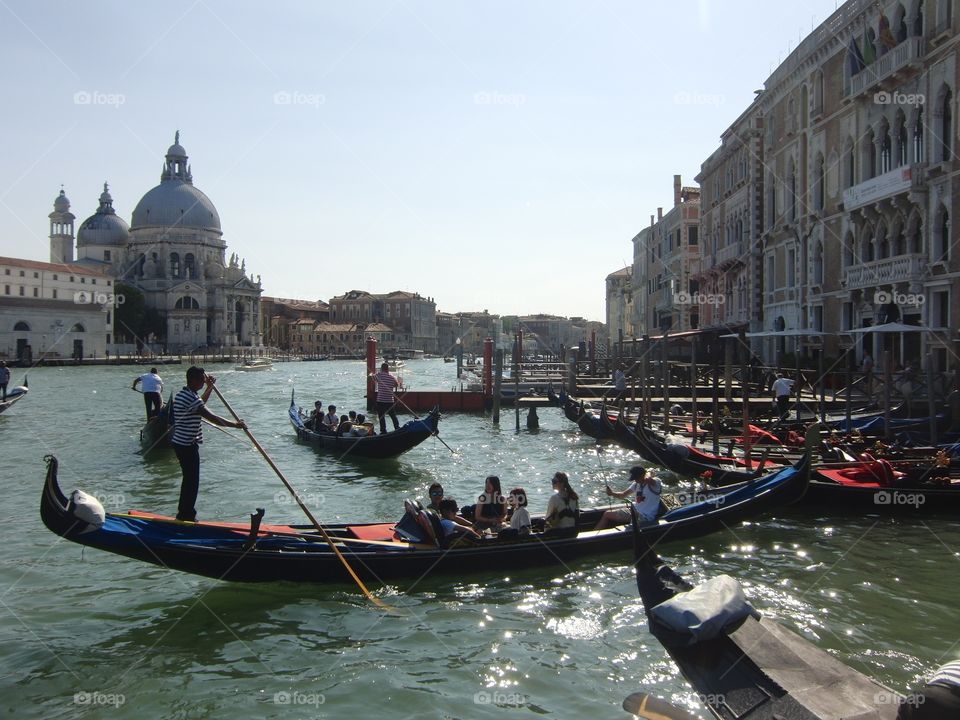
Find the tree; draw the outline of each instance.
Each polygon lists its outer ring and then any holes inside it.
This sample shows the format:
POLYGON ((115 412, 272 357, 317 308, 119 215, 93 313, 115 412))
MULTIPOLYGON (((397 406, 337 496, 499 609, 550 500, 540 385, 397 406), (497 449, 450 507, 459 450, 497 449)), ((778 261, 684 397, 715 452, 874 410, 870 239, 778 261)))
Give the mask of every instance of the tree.
POLYGON ((165 325, 163 317, 156 309, 147 307, 143 293, 138 289, 130 285, 118 282, 115 286, 118 302, 115 312, 114 334, 119 342, 128 343, 136 343, 138 348, 144 345, 152 334, 157 340, 165 337, 165 325))

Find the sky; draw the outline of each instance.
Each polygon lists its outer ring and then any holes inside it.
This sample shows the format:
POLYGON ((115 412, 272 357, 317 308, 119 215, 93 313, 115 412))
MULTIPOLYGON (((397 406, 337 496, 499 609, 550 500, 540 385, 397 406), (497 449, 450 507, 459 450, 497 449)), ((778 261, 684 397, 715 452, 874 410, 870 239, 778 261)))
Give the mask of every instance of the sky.
POLYGON ((245 259, 248 273, 261 276, 265 295, 321 301, 354 289, 380 293, 403 289, 436 299, 438 310, 516 314, 547 313, 604 320, 605 277, 632 262, 632 239, 659 207, 670 208, 674 173, 688 186, 720 139, 789 50, 836 9, 836 0, 790 3, 756 0, 629 2, 390 0, 338 2, 233 3, 210 0, 75 3, 0 0, 0 58, 5 111, 0 117, 0 255, 49 260, 49 213, 62 184, 79 222, 95 212, 104 181, 109 182, 116 211, 128 221, 138 200, 160 181, 163 158, 178 129, 196 184, 218 208, 228 251, 245 259))

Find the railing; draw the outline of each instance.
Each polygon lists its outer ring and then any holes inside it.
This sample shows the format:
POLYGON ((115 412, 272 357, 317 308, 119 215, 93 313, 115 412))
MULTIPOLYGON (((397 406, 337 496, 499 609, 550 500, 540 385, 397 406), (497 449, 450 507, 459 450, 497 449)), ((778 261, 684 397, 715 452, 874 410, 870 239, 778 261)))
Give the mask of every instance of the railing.
POLYGON ((848 97, 854 97, 871 89, 883 80, 915 61, 923 57, 925 53, 925 40, 921 37, 910 37, 902 42, 882 56, 876 58, 873 63, 866 67, 850 79, 848 97))
POLYGON ((745 262, 744 257, 744 250, 741 243, 732 243, 718 250, 715 257, 715 264, 718 266, 724 266, 736 261, 745 262))
POLYGON ((843 284, 848 289, 859 289, 879 284, 886 284, 907 281, 920 281, 926 267, 926 261, 923 255, 917 254, 911 254, 873 261, 844 269, 843 284))

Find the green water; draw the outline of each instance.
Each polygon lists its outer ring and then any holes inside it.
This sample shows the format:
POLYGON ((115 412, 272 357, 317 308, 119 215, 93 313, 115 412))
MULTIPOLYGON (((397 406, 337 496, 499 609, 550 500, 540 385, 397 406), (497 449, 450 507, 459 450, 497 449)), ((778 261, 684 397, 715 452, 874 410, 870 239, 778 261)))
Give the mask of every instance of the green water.
MULTIPOLYGON (((61 483, 67 492, 78 486, 101 497, 108 510, 142 509, 174 514, 180 475, 174 456, 146 460, 136 454, 143 407, 141 397, 128 390, 137 368, 40 368, 30 372, 30 395, 0 418, 6 509, 0 540, 0 713, 18 717, 165 718, 335 718, 381 714, 391 718, 583 717, 628 718, 619 703, 638 689, 658 694, 707 716, 658 643, 648 633, 627 554, 549 568, 412 581, 373 589, 403 615, 379 613, 350 586, 227 584, 166 570, 62 541, 44 528, 37 513, 46 453, 61 459, 61 483)), ((901 692, 925 671, 960 655, 960 616, 955 612, 960 522, 947 516, 913 523, 879 516, 850 517, 825 511, 790 511, 696 541, 662 546, 663 556, 695 581, 726 571, 741 579, 754 605, 856 668, 901 692)), ((601 501, 604 480, 622 488, 633 454, 608 448, 602 453, 555 409, 541 410, 541 431, 515 433, 513 409, 505 409, 500 430, 479 415, 446 415, 440 434, 458 456, 433 439, 394 461, 344 464, 295 443, 285 415, 292 388, 303 406, 315 400, 360 409, 364 367, 360 362, 282 363, 270 372, 242 373, 218 367, 219 386, 322 521, 399 519, 404 497, 425 497, 428 484, 437 480, 462 504, 473 501, 488 473, 526 489, 534 511, 545 507, 554 470, 565 469, 587 504, 601 501)), ((266 522, 303 522, 277 479, 245 439, 205 429, 199 517, 245 521, 254 507, 266 507, 266 522)), ((437 361, 409 361, 403 375, 412 388, 450 388, 454 366, 437 361)), ((184 367, 162 367, 168 389, 180 387, 184 367)))

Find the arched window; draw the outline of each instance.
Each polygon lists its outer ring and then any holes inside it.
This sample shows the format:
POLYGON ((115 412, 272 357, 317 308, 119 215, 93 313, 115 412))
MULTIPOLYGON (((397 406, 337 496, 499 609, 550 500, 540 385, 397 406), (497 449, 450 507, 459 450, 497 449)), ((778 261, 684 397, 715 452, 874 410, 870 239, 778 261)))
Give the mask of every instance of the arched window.
POLYGON ((30 326, 26 322, 22 321, 18 321, 14 326, 13 330, 20 332, 30 332, 30 326))
POLYGON ((794 222, 797 218, 797 181, 796 172, 792 158, 791 158, 788 165, 788 185, 787 189, 788 193, 787 201, 788 205, 789 219, 794 222))
POLYGON ((918 212, 915 211, 912 215, 908 224, 907 236, 907 252, 910 254, 918 254, 922 252, 922 220, 918 212))
POLYGON ((70 328, 70 332, 82 333, 86 331, 84 327, 81 323, 76 323, 70 328))
POLYGON ((904 220, 902 216, 898 214, 893 221, 891 225, 891 229, 889 237, 890 241, 891 255, 895 257, 904 254, 906 250, 903 228, 904 220))
POLYGON ((891 29, 898 43, 902 42, 907 39, 908 29, 906 19, 906 12, 902 3, 897 5, 897 7, 894 13, 894 21, 891 29))
POLYGON ((941 91, 939 100, 936 111, 937 117, 937 122, 936 126, 938 132, 937 145, 939 149, 938 156, 938 160, 942 162, 946 162, 950 160, 952 156, 952 92, 949 87, 945 86, 941 91))
POLYGON ((135 269, 135 277, 143 277, 144 275, 145 256, 142 252, 136 262, 135 269))
POLYGON ((895 138, 894 149, 894 159, 895 167, 900 167, 908 163, 908 145, 907 138, 906 119, 902 110, 897 110, 894 122, 894 134, 895 138))
POLYGON ((813 278, 814 284, 820 285, 823 281, 823 251, 822 242, 818 241, 814 247, 813 260, 813 278))
POLYGON ((877 164, 875 140, 875 135, 872 128, 865 135, 862 146, 862 168, 865 179, 869 179, 876 176, 877 164))
POLYGON ((170 271, 170 278, 180 278, 180 259, 179 254, 175 252, 171 252, 169 257, 170 271))
POLYGON ((924 130, 923 107, 919 106, 916 111, 913 129, 913 151, 914 155, 913 159, 914 163, 920 163, 925 160, 924 151, 924 138, 923 134, 924 130))
POLYGON ((808 117, 810 112, 808 94, 808 90, 806 85, 801 85, 800 106, 799 110, 800 114, 800 125, 801 129, 805 129, 808 124, 808 117))
POLYGON ((814 107, 814 114, 819 114, 823 112, 824 92, 824 76, 822 70, 818 70, 815 75, 814 82, 814 95, 813 99, 814 107))
POLYGON ((853 234, 848 231, 844 238, 842 249, 842 258, 843 266, 846 267, 853 265, 855 253, 855 242, 853 234))
POLYGON ((924 16, 923 1, 919 0, 916 4, 913 19, 913 36, 920 37, 924 35, 924 16))
POLYGON ((824 159, 822 154, 818 153, 816 157, 814 165, 813 192, 812 192, 815 210, 823 210, 825 206, 825 184, 826 180, 825 176, 824 159))
POLYGON ((195 259, 193 253, 187 253, 184 258, 184 277, 190 279, 196 279, 196 274, 195 259))
POLYGON ((189 296, 183 296, 176 301, 175 305, 175 309, 199 310, 200 306, 197 300, 189 296))
POLYGON ((843 179, 843 185, 844 189, 852 187, 855 183, 856 174, 855 147, 853 140, 848 137, 844 146, 843 179))
POLYGON ((882 221, 877 225, 876 236, 876 255, 877 259, 885 259, 890 256, 886 223, 882 221))
POLYGON ((880 155, 879 174, 883 174, 892 170, 892 144, 890 134, 890 128, 885 118, 880 125, 880 155))
POLYGON ((950 231, 949 214, 946 208, 941 204, 935 217, 934 236, 934 261, 946 261, 949 259, 950 231))

